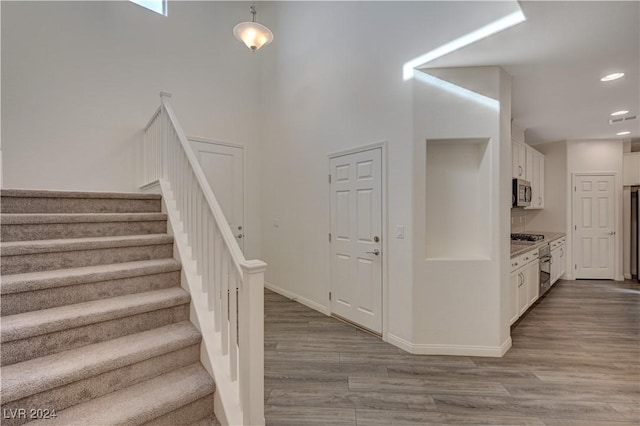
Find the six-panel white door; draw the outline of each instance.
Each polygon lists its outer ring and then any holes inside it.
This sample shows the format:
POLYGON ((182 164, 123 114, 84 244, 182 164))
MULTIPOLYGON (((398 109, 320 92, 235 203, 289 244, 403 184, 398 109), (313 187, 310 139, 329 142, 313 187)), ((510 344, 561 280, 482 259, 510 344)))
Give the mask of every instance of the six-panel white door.
POLYGON ((337 157, 330 159, 331 177, 331 281, 330 286, 331 296, 330 307, 333 314, 377 333, 382 333, 382 196, 381 191, 382 179, 381 160, 382 150, 378 148, 337 157))
POLYGON ((615 239, 615 175, 574 175, 573 206, 573 241, 574 277, 586 279, 614 279, 615 239))
POLYGON ((200 164, 209 184, 223 211, 224 215, 232 230, 241 249, 243 249, 245 231, 244 226, 244 149, 240 147, 201 141, 202 140, 190 140, 200 164))

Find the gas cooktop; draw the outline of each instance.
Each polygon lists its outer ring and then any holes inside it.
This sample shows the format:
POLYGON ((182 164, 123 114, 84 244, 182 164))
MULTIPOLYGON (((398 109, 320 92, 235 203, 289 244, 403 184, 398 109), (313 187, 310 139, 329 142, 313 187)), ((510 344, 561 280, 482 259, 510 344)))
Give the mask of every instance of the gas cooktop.
POLYGON ((511 234, 511 240, 522 242, 536 242, 540 241, 544 239, 544 235, 538 234, 514 233, 516 234, 511 234))

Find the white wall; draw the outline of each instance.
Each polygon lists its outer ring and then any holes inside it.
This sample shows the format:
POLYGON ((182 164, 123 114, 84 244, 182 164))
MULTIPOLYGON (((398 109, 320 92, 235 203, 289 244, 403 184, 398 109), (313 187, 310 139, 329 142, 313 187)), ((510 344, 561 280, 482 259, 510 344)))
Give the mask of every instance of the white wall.
MULTIPOLYGON (((413 240, 414 262, 413 316, 414 320, 413 342, 418 353, 472 354, 497 355, 509 345, 508 296, 508 278, 511 157, 510 118, 511 105, 510 78, 499 67, 480 67, 452 71, 440 69, 432 72, 441 78, 466 88, 478 87, 478 82, 483 82, 488 91, 481 93, 501 101, 499 108, 481 104, 475 100, 457 95, 418 78, 414 83, 414 133, 413 240), (489 178, 480 190, 484 195, 481 203, 468 205, 466 214, 484 217, 488 213, 489 221, 483 225, 488 232, 488 238, 478 239, 485 242, 484 256, 445 259, 429 258, 428 248, 434 238, 442 237, 430 231, 428 214, 437 200, 429 195, 427 179, 439 179, 427 171, 430 139, 485 138, 489 140, 487 155, 489 178)), ((464 200, 482 178, 478 176, 452 189, 450 195, 464 200)), ((461 212, 447 212, 452 219, 461 215, 461 212)), ((442 206, 450 205, 443 201, 442 206)), ((468 250, 460 248, 461 253, 468 250)))
MULTIPOLYGON (((623 161, 623 140, 567 140, 567 195, 572 193, 572 174, 580 172, 612 172, 616 174, 616 187, 615 191, 616 203, 616 236, 615 257, 616 261, 615 270, 615 279, 623 280, 623 199, 622 171, 623 161)), ((573 244, 570 230, 569 228, 567 241, 567 279, 573 279, 573 244)), ((570 195, 566 197, 567 211, 567 224, 570 229, 572 222, 572 198, 570 195)))
POLYGON ((139 133, 159 104, 159 91, 173 92, 172 104, 188 135, 247 145, 249 218, 246 224, 248 255, 260 256, 260 147, 257 127, 259 74, 262 51, 255 56, 231 35, 233 25, 249 17, 247 4, 240 2, 170 2, 168 18, 126 1, 86 2, 2 2, 2 134, 4 161, 4 187, 76 190, 137 191, 137 163, 135 146, 139 133))
POLYGON ((545 205, 543 210, 524 210, 526 216, 525 220, 526 222, 525 227, 526 231, 568 232, 567 217, 567 145, 566 141, 557 141, 541 144, 537 144, 534 148, 545 155, 545 175, 544 179, 545 191, 545 205))
POLYGON ((330 153, 383 140, 388 142, 388 235, 382 236, 388 247, 383 256, 389 290, 386 306, 385 331, 407 341, 412 339, 412 163, 413 145, 412 84, 402 80, 402 67, 404 63, 438 46, 518 9, 515 2, 476 3, 437 2, 280 2, 275 5, 276 30, 273 53, 264 65, 265 76, 274 75, 273 81, 265 77, 262 95, 264 122, 262 137, 263 147, 263 255, 268 264, 267 281, 321 309, 328 309, 329 267, 329 187, 327 180, 330 153), (396 239, 393 231, 397 225, 405 225, 405 239, 396 239), (456 29, 450 24, 452 16, 457 16, 456 29))

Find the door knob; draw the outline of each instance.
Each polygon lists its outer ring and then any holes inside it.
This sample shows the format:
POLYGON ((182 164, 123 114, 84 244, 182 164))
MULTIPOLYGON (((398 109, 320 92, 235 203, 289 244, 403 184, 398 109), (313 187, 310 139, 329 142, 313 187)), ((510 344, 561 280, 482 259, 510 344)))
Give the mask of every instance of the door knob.
POLYGON ((243 234, 241 233, 240 233, 236 235, 236 238, 240 239, 243 238, 243 234))
POLYGON ((372 254, 377 256, 381 253, 380 252, 378 249, 374 249, 374 250, 370 252, 365 252, 368 254, 372 254))
POLYGON ((609 231, 608 234, 611 235, 615 235, 616 232, 614 231, 609 231))

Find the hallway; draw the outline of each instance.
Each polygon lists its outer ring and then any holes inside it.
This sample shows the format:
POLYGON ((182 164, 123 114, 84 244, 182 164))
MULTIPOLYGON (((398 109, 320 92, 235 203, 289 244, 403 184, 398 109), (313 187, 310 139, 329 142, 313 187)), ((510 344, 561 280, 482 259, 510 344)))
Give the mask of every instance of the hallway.
POLYGON ((513 347, 503 358, 488 358, 441 356, 415 356, 293 301, 267 290, 265 296, 265 415, 267 425, 356 425, 361 426, 449 424, 528 425, 628 425, 640 423, 640 285, 634 282, 586 281, 560 281, 516 326, 512 333, 513 347))

